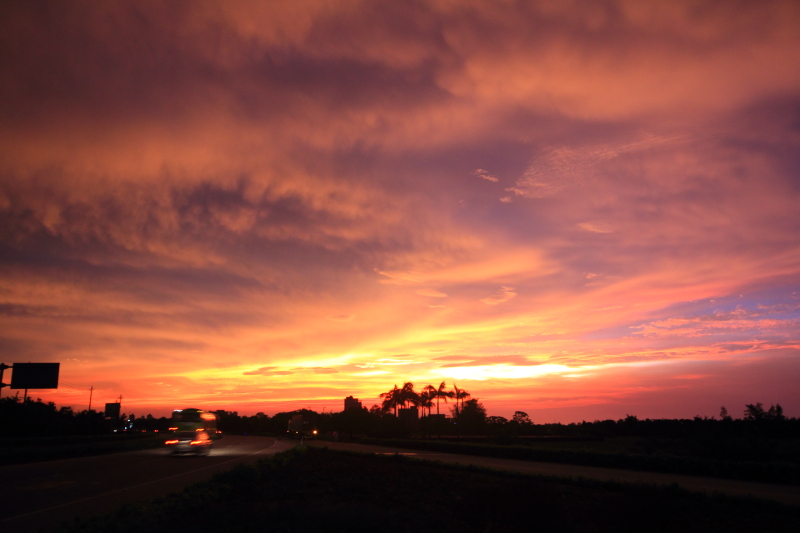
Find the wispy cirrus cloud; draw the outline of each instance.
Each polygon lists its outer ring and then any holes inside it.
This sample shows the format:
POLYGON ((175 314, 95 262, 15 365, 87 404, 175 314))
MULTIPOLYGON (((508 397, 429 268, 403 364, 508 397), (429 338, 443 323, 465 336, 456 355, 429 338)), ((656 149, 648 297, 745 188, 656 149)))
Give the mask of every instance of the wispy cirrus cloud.
POLYGON ((482 179, 495 183, 496 183, 500 180, 496 177, 491 175, 488 171, 482 169, 478 169, 474 171, 474 175, 482 179))
POLYGON ((262 367, 252 371, 244 372, 243 375, 250 376, 250 375, 267 376, 282 376, 295 374, 297 372, 294 370, 274 370, 278 367, 271 366, 266 367, 262 367))
POLYGON ((508 301, 518 295, 513 287, 505 287, 505 286, 500 289, 499 295, 493 297, 489 297, 481 299, 480 301, 488 305, 497 305, 508 301))

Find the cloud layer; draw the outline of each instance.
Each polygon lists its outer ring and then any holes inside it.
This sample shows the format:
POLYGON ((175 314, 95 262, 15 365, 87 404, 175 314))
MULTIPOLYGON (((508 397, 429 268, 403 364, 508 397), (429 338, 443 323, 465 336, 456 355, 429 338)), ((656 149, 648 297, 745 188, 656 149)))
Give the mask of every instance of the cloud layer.
POLYGON ((800 70, 800 9, 795 2, 544 2, 428 2, 401 3, 117 2, 110 5, 7 3, 0 14, 0 339, 5 361, 62 361, 62 386, 47 397, 80 406, 91 384, 112 398, 122 393, 137 410, 165 411, 213 393, 214 407, 268 412, 303 406, 338 408, 348 394, 371 399, 397 382, 457 381, 499 414, 548 408, 564 420, 651 412, 673 417, 715 413, 721 402, 781 402, 792 417, 800 413, 800 397, 792 386, 765 388, 740 365, 778 369, 796 366, 800 296, 800 70), (653 391, 695 391, 685 403, 663 411, 661 398, 628 385, 643 375, 653 391), (702 367, 703 380, 679 380, 702 367))

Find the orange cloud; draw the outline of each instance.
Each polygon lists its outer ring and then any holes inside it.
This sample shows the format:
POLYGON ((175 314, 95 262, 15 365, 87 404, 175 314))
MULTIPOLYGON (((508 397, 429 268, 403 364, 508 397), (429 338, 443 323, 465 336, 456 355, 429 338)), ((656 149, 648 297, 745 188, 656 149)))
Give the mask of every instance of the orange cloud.
MULTIPOLYGON (((84 8, 21 4, 5 9, 0 28, 3 112, 0 132, 0 348, 23 361, 62 361, 63 386, 47 397, 79 406, 91 385, 102 398, 123 395, 131 408, 169 410, 177 403, 213 398, 212 406, 269 412, 306 405, 337 408, 345 395, 374 399, 394 383, 457 379, 494 408, 542 409, 573 421, 583 413, 616 413, 642 402, 651 408, 678 391, 727 402, 732 390, 770 391, 740 370, 739 361, 761 361, 778 376, 798 346, 799 241, 796 115, 800 98, 798 8, 795 2, 707 5, 689 1, 661 5, 623 1, 600 4, 466 2, 383 5, 294 2, 287 5, 196 3, 191 10, 127 2, 84 8)), ((800 408, 796 392, 781 400, 788 413, 800 408)))

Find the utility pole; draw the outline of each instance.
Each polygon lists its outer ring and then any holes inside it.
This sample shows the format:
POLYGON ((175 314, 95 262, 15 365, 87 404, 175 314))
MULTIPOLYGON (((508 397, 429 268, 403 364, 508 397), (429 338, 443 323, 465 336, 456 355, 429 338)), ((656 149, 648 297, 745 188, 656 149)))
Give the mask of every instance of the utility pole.
POLYGON ((88 411, 91 411, 91 407, 93 390, 93 386, 91 386, 90 389, 90 395, 89 402, 88 411))

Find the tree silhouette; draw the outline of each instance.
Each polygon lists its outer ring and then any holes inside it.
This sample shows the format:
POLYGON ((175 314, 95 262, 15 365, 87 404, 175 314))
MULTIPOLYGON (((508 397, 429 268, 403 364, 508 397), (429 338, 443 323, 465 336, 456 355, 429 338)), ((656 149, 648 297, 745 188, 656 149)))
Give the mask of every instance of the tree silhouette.
POLYGON ((435 389, 435 395, 437 402, 437 415, 441 414, 440 413, 439 408, 439 400, 442 399, 447 403, 448 398, 452 398, 454 394, 450 391, 446 391, 446 384, 444 381, 440 383, 439 387, 435 389))
POLYGON ((770 406, 769 410, 765 410, 762 403, 759 402, 755 404, 746 404, 746 408, 744 412, 744 416, 745 420, 755 421, 768 420, 784 420, 783 409, 780 404, 772 405, 770 406))
POLYGON ((777 405, 771 406, 767 414, 768 418, 772 420, 783 420, 786 418, 783 414, 783 409, 779 404, 775 404, 777 405))
POLYGON ((382 393, 378 396, 383 400, 381 408, 385 413, 393 409, 395 417, 397 416, 397 411, 398 405, 402 403, 403 391, 396 386, 395 384, 393 389, 385 393, 382 393))
POLYGON ((479 402, 477 398, 473 398, 462 403, 461 413, 459 417, 459 423, 467 433, 478 433, 485 425, 487 416, 485 407, 479 402))
POLYGON ((764 409, 762 403, 759 402, 755 404, 747 404, 744 412, 744 416, 745 420, 749 420, 754 421, 762 420, 767 418, 767 414, 764 409))
POLYGON ((428 408, 428 416, 430 416, 433 404, 433 400, 435 397, 436 389, 431 385, 426 385, 423 390, 419 395, 419 399, 420 405, 423 409, 428 408))
POLYGON ((407 404, 418 406, 420 402, 419 394, 414 391, 414 386, 412 382, 406 382, 403 386, 400 394, 401 398, 401 402, 404 408, 407 408, 407 404))
POLYGON ((515 411, 512 420, 517 423, 521 425, 532 425, 532 422, 527 413, 520 411, 515 411))
POLYGON ((470 393, 463 389, 459 389, 454 382, 454 386, 453 396, 456 402, 455 409, 455 414, 457 419, 460 413, 459 406, 459 401, 463 405, 463 401, 471 397, 470 393))

